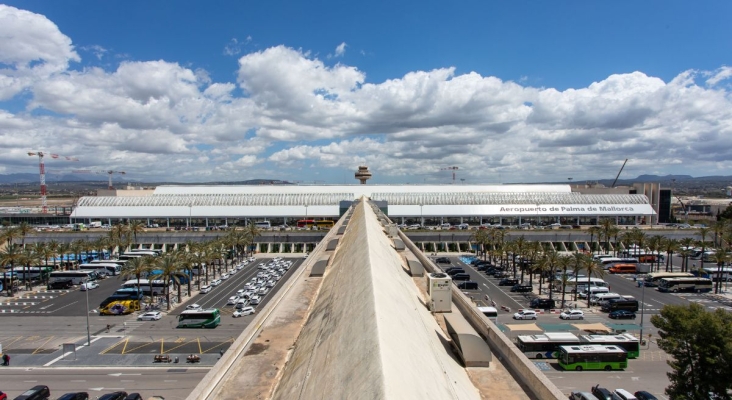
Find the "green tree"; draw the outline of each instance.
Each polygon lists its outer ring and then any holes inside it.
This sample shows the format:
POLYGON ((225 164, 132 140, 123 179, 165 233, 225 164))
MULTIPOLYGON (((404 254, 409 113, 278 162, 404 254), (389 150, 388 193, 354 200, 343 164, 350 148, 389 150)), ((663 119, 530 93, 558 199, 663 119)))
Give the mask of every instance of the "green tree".
POLYGON ((699 269, 702 270, 704 266, 704 254, 706 250, 706 240, 710 232, 710 228, 703 227, 698 229, 697 233, 700 237, 701 238, 700 243, 701 248, 702 246, 702 256, 700 259, 700 265, 699 269))
MULTIPOLYGON (((22 261, 22 252, 19 246, 11 244, 8 244, 0 253, 0 265, 4 266, 9 265, 11 268, 22 261)), ((8 297, 13 297, 13 288, 11 284, 5 284, 6 288, 8 297)), ((5 282, 9 283, 13 281, 11 279, 7 279, 5 282)))
POLYGON ((718 268, 717 273, 717 279, 716 279, 714 292, 717 294, 721 292, 722 287, 722 280, 723 276, 727 276, 722 274, 722 270, 726 263, 730 262, 730 255, 729 251, 725 248, 717 248, 714 254, 713 259, 716 264, 718 268))
POLYGON ((693 303, 689 305, 666 305, 659 314, 651 317, 651 322, 659 331, 658 346, 672 357, 668 363, 673 370, 667 374, 671 383, 664 392, 671 398, 677 400, 705 400, 711 398, 710 394, 715 394, 717 399, 730 399, 728 391, 732 389, 732 382, 729 378, 729 372, 732 365, 732 314, 720 309, 710 312, 700 305, 693 303))
POLYGON ((145 232, 145 224, 141 221, 137 220, 133 220, 131 221, 130 221, 127 227, 127 232, 128 236, 132 234, 133 243, 137 245, 137 234, 145 232))

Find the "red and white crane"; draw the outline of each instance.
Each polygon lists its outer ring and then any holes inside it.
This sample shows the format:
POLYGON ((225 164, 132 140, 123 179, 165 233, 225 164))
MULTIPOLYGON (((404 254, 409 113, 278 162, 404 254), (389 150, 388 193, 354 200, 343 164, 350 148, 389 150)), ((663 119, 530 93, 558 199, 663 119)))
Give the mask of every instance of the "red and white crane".
POLYGON ((451 166, 449 167, 440 168, 440 170, 451 170, 452 172, 452 183, 455 184, 456 176, 456 171, 460 168, 456 166, 451 166))
POLYGON ((108 189, 110 190, 114 190, 114 188, 112 184, 112 178, 113 174, 118 174, 123 175, 127 173, 123 171, 105 170, 76 170, 71 172, 76 173, 99 173, 99 174, 103 173, 108 174, 108 189))
POLYGON ((42 209, 42 213, 47 213, 47 196, 46 198, 47 191, 45 179, 45 170, 44 157, 49 156, 53 159, 57 159, 62 158, 68 161, 79 161, 78 158, 42 152, 28 152, 27 154, 30 156, 38 156, 39 158, 40 181, 41 203, 42 209))

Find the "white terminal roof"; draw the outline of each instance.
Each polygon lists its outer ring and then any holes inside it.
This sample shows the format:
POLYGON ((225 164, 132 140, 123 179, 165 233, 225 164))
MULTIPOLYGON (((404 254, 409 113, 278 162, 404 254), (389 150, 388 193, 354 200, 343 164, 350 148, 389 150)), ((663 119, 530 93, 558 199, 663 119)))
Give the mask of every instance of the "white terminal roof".
POLYGON ((569 185, 331 185, 309 186, 287 185, 261 185, 257 186, 159 186, 152 195, 125 197, 81 197, 71 218, 144 218, 293 217, 336 217, 340 215, 340 202, 354 200, 364 196, 376 201, 387 201, 388 213, 391 217, 448 216, 640 216, 656 214, 645 195, 613 194, 588 195, 572 192, 569 185))

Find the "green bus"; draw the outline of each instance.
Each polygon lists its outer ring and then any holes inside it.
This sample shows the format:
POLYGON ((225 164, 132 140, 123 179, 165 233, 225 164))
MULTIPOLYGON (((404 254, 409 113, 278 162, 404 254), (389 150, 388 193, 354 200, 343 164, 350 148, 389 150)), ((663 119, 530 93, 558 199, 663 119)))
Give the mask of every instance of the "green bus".
POLYGON ((214 308, 212 309, 184 310, 179 316, 177 328, 216 328, 221 322, 219 309, 214 308))
POLYGON ((559 346, 559 364, 563 369, 579 371, 586 370, 604 370, 609 371, 615 369, 623 369, 627 368, 627 353, 624 349, 617 346, 593 345, 569 345, 569 346, 559 346))
POLYGON ((583 335, 579 338, 582 345, 613 345, 624 349, 627 353, 627 358, 632 359, 638 358, 640 354, 640 339, 628 333, 623 333, 621 334, 609 334, 587 335, 583 335))

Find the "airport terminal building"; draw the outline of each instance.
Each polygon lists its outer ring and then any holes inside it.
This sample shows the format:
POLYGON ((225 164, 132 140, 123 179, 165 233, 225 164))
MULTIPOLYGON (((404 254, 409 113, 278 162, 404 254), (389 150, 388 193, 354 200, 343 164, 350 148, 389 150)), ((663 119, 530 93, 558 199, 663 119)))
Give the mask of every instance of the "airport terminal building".
POLYGON ((444 223, 490 224, 503 226, 528 224, 535 225, 595 225, 602 218, 613 218, 618 225, 657 224, 660 188, 658 184, 637 184, 632 187, 610 188, 555 184, 506 184, 502 185, 316 185, 160 186, 152 190, 129 190, 105 191, 99 195, 80 198, 71 216, 72 222, 100 221, 111 224, 121 220, 145 220, 167 226, 202 226, 231 225, 242 222, 272 220, 281 221, 292 226, 300 219, 338 219, 354 200, 365 197, 377 202, 385 213, 395 222, 428 225, 444 223))

